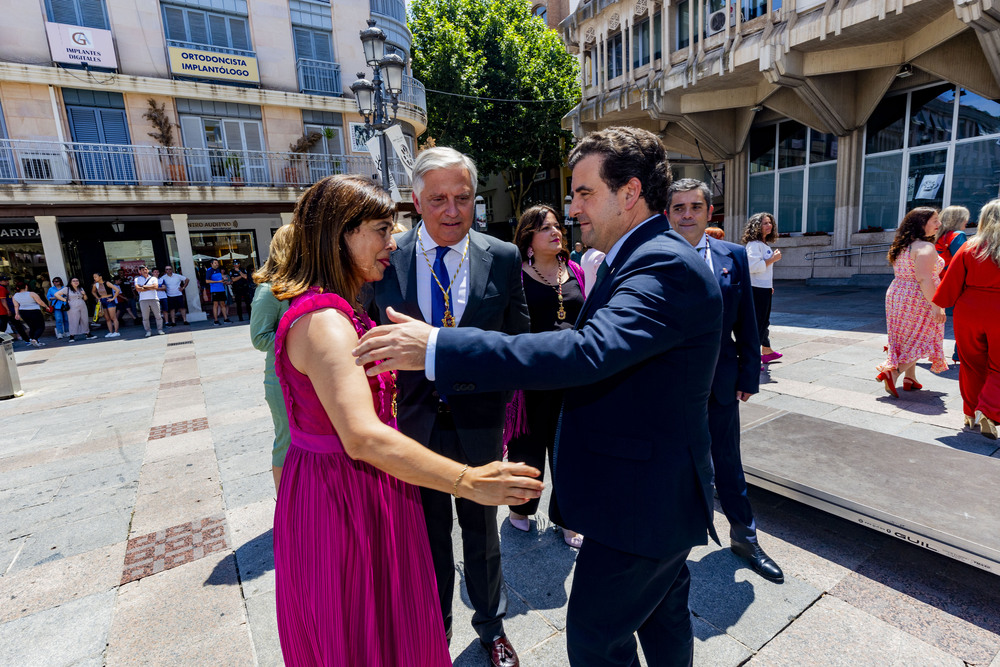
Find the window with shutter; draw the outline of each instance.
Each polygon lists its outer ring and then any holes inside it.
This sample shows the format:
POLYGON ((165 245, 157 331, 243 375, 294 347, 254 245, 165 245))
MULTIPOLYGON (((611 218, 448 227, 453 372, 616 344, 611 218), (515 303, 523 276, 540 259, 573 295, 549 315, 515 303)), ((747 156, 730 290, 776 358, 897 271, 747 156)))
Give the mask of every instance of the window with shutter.
POLYGON ((296 59, 314 59, 313 46, 311 31, 301 28, 293 28, 293 35, 296 54, 296 59))
POLYGON ((67 112, 69 120, 72 139, 79 144, 74 151, 80 178, 85 182, 93 184, 106 184, 110 183, 125 184, 135 182, 135 172, 130 145, 125 112, 119 109, 67 106, 67 112), (115 149, 107 144, 123 146, 115 149))
POLYGON ((247 50, 251 50, 248 32, 247 21, 241 18, 229 17, 229 26, 231 37, 231 47, 236 49, 247 50))
POLYGON ((46 0, 46 7, 49 20, 53 22, 109 30, 109 25, 104 0, 46 0))
POLYGON ((168 40, 183 41, 188 41, 188 37, 185 22, 184 11, 178 8, 170 7, 164 7, 166 37, 168 40))
POLYGON ((104 29, 109 29, 109 25, 104 4, 104 0, 77 0, 80 18, 82 26, 104 29))
POLYGON ((313 31, 313 40, 315 59, 325 62, 333 62, 332 46, 332 42, 330 34, 317 31, 313 31))
POLYGON ((188 27, 188 41, 198 44, 206 45, 210 44, 210 39, 206 13, 194 10, 185 10, 188 27))
POLYGON ((215 46, 226 47, 230 47, 230 42, 225 17, 220 15, 213 14, 209 14, 208 19, 210 34, 210 44, 215 46))
MULTIPOLYGON (((14 168, 14 164, 13 154, 10 148, 5 144, 0 144, 0 182, 8 182, 16 179, 16 172, 14 168)), ((0 107, 0 139, 7 138, 3 115, 2 107, 0 107)))

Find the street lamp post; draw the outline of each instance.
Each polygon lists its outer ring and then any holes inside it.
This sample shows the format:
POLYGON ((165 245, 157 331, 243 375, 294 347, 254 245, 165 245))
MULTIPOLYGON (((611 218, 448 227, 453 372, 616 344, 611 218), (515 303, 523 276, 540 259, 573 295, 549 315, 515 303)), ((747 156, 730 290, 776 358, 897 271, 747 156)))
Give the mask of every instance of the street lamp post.
POLYGON ((368 28, 360 32, 360 38, 364 49, 366 64, 373 69, 372 81, 366 80, 364 72, 357 72, 358 79, 349 87, 355 96, 359 112, 364 119, 366 132, 369 137, 379 132, 379 163, 381 167, 381 179, 384 190, 390 190, 390 180, 388 164, 388 151, 384 131, 396 123, 399 96, 402 91, 402 79, 405 63, 398 54, 385 54, 386 35, 381 29, 376 27, 376 21, 370 17, 367 21, 368 28))

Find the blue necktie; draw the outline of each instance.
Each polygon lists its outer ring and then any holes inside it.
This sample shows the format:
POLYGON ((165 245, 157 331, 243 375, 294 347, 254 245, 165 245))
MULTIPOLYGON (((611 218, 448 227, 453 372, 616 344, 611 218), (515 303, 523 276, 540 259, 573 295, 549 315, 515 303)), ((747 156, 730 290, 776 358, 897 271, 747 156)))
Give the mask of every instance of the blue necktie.
MULTIPOLYGON (((444 261, 445 256, 451 248, 439 245, 436 249, 436 256, 433 266, 433 272, 437 276, 437 280, 432 276, 431 280, 432 308, 432 319, 431 324, 438 327, 442 326, 446 308, 444 296, 450 285, 450 281, 444 261)), ((449 309, 452 315, 455 316, 454 305, 449 301, 449 309)))

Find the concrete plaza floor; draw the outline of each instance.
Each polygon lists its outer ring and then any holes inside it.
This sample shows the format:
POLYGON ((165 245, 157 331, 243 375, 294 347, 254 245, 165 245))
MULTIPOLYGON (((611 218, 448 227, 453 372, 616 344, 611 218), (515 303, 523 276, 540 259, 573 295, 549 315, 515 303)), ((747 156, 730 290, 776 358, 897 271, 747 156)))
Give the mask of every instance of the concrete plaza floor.
MULTIPOLYGON (((128 327, 122 338, 73 343, 51 339, 45 349, 16 348, 24 397, 0 403, 0 665, 274 665, 282 663, 276 634, 271 529, 274 505, 269 456, 271 423, 261 387, 263 356, 251 348, 246 325, 211 326, 204 323, 145 340, 139 327, 128 327)), ((693 550, 690 560, 697 665, 1000 665, 1000 578, 767 492, 751 489, 762 545, 786 571, 784 585, 762 580, 726 549, 713 544, 693 550)), ((857 427, 870 439, 886 433, 967 452, 968 456, 1000 458, 998 443, 962 430, 956 368, 936 377, 920 367, 926 391, 891 402, 872 378, 885 341, 883 290, 781 283, 776 292, 771 341, 786 356, 762 374, 762 391, 752 402, 857 427)), ((510 605, 506 628, 525 665, 566 665, 565 619, 576 554, 541 514, 527 535, 502 520, 500 530, 510 605)), ((488 665, 472 631, 467 596, 458 587, 452 653, 456 665, 488 665)), ((725 537, 729 528, 718 510, 715 527, 725 537)))

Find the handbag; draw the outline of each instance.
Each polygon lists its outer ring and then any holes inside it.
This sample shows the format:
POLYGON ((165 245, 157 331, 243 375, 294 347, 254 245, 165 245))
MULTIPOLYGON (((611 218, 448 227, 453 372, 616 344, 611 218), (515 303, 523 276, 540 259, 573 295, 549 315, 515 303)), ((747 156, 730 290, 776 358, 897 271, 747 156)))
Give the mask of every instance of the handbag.
POLYGON ((92 321, 97 323, 101 312, 101 304, 99 300, 96 304, 92 321))

